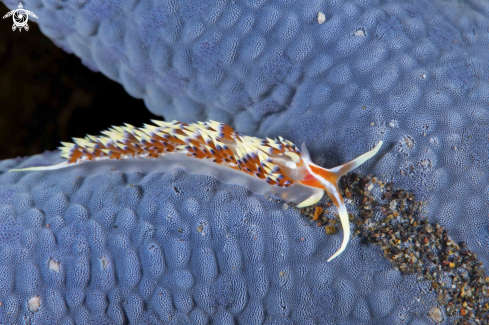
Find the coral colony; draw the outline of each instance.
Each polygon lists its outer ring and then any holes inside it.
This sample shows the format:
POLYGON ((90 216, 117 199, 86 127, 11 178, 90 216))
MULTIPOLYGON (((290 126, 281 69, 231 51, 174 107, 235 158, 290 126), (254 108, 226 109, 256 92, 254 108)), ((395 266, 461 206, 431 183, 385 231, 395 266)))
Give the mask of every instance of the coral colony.
MULTIPOLYGON (((168 147, 144 144, 158 125, 135 129, 128 125, 107 131, 120 139, 127 132, 130 140, 107 143, 109 135, 77 140, 63 148, 63 157, 77 160, 60 164, 54 172, 6 173, 10 170, 59 164, 57 152, 1 162, 0 182, 0 323, 57 323, 230 324, 294 323, 299 324, 488 324, 488 281, 480 262, 489 263, 488 237, 489 89, 488 83, 489 9, 485 1, 272 1, 172 1, 74 1, 26 0, 23 7, 34 11, 42 31, 64 50, 77 55, 86 65, 121 83, 130 95, 143 99, 150 110, 170 121, 220 120, 241 133, 265 138, 271 134, 306 143, 316 165, 308 163, 306 149, 294 147, 287 141, 240 137, 236 152, 224 140, 217 144, 202 137, 202 146, 183 141, 198 131, 219 134, 221 127, 210 121, 190 129, 177 122, 173 149, 182 153, 160 156, 168 147), (354 236, 348 244, 348 223, 342 211, 337 184, 317 205, 288 210, 282 200, 301 204, 318 190, 285 173, 288 162, 316 177, 316 166, 334 166, 360 155, 382 139, 382 159, 372 159, 358 171, 375 173, 376 177, 347 174, 339 180, 345 207, 353 214, 354 236), (155 158, 127 157, 142 149, 139 142, 155 158), (326 262, 339 246, 349 245, 331 264, 326 262), (421 215, 414 195, 425 203, 426 215, 421 215), (125 159, 87 161, 97 155, 125 159), (176 167, 186 158, 186 173, 176 167), (298 211, 315 220, 308 223, 298 211), (335 234, 342 225, 344 238, 335 234), (252 192, 282 199, 267 199, 252 192)), ((14 11, 19 1, 3 0, 14 11)), ((107 107, 107 113, 116 114, 117 108, 107 107)))

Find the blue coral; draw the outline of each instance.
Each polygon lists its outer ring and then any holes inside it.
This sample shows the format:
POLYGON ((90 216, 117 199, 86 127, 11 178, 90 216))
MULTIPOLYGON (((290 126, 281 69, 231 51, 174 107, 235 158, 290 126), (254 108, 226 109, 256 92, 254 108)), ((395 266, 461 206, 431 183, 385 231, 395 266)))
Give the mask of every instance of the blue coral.
MULTIPOLYGON (((332 167, 357 156, 381 140, 385 143, 378 159, 369 162, 360 168, 412 191, 428 202, 428 217, 448 229, 456 241, 464 240, 485 264, 489 263, 488 203, 489 107, 488 33, 489 7, 486 1, 332 1, 207 1, 69 1, 27 0, 24 7, 35 12, 42 31, 64 49, 79 56, 85 64, 122 83, 131 96, 142 97, 150 110, 169 119, 188 121, 214 119, 231 124, 242 133, 263 136, 282 136, 297 143, 306 142, 315 162, 332 167), (324 12, 326 19, 321 25, 317 20, 318 12, 324 12)), ((38 212, 23 209, 39 204, 46 208, 54 232, 63 229, 62 207, 72 204, 71 196, 77 193, 77 201, 105 231, 121 217, 129 226, 132 221, 117 215, 119 204, 138 214, 148 215, 148 224, 138 224, 140 235, 166 228, 158 221, 158 199, 177 199, 191 192, 201 208, 210 200, 221 200, 223 208, 202 222, 229 222, 230 242, 215 241, 222 248, 238 244, 241 259, 223 249, 222 255, 232 265, 243 266, 255 257, 258 266, 269 261, 263 258, 265 247, 272 247, 272 235, 244 254, 244 239, 236 235, 247 225, 237 208, 225 203, 234 195, 243 195, 240 200, 253 202, 244 192, 215 192, 220 185, 211 182, 203 192, 182 183, 149 196, 125 185, 128 201, 121 202, 117 195, 128 179, 123 175, 113 175, 104 185, 91 189, 73 178, 63 184, 54 178, 37 173, 27 176, 3 175, 0 191, 0 203, 10 206, 5 215, 22 216, 21 222, 6 221, 0 233, 9 246, 18 241, 15 233, 44 221, 38 212), (137 213, 134 206, 145 206, 145 211, 137 213)), ((225 285, 228 272, 235 291, 243 284, 226 263, 217 270, 210 266, 203 268, 216 276, 211 280, 218 289, 200 289, 197 274, 190 285, 199 296, 193 300, 214 306, 188 310, 185 293, 174 297, 169 287, 161 287, 161 296, 150 303, 151 317, 186 322, 226 320, 229 312, 240 320, 256 318, 273 323, 277 316, 306 322, 304 315, 313 315, 325 324, 334 323, 344 314, 351 324, 355 323, 347 308, 337 313, 338 294, 323 283, 321 293, 296 293, 292 299, 287 292, 275 292, 264 279, 270 279, 280 263, 272 264, 243 276, 247 291, 261 293, 260 299, 247 302, 245 310, 231 311, 227 299, 211 296, 219 289, 226 297, 225 285), (328 308, 311 307, 304 314, 296 308, 311 302, 328 308), (177 300, 180 313, 173 315, 177 300)), ((405 322, 420 323, 421 312, 407 309, 400 310, 399 301, 391 309, 376 293, 359 300, 357 315, 370 315, 375 323, 389 323, 402 316, 405 322)), ((303 248, 313 260, 323 246, 337 247, 339 236, 305 244, 303 248)), ((128 317, 114 306, 129 298, 127 293, 112 294, 106 312, 113 320, 128 317)), ((345 270, 331 264, 323 271, 332 274, 335 282, 350 293, 351 278, 342 279, 345 270)), ((166 212, 181 223, 191 222, 198 213, 178 212, 180 207, 169 205, 166 212)), ((354 240, 343 259, 350 268, 359 258, 354 247, 362 247, 354 240)), ((281 220, 282 211, 267 206, 266 214, 286 224, 291 220, 281 220)), ((9 296, 0 308, 15 308, 19 298, 9 296)), ((290 250, 294 245, 279 236, 276 241, 290 250)), ((191 268, 194 272, 210 261, 200 259, 191 268)), ((406 289, 398 298, 407 302, 413 293, 406 289)), ((378 253, 362 265, 383 261, 378 253)), ((307 262, 307 273, 323 264, 307 262)), ((75 314, 82 318, 90 309, 80 307, 75 314)), ((270 230, 263 224, 263 228, 251 229, 259 234, 270 230)), ((188 278, 182 277, 178 283, 188 287, 188 278)), ((37 166, 45 158, 25 162, 37 166)), ((120 229, 120 234, 110 240, 121 240, 125 236, 120 229)), ((128 248, 119 248, 130 256, 135 253, 128 248)), ((5 0, 12 10, 18 3, 5 0)), ((405 287, 414 286, 406 279, 401 281, 405 287)), ((214 254, 214 263, 224 263, 214 254)), ((170 251, 179 263, 181 256, 170 251)), ((294 219, 297 233, 301 223, 294 219)), ((166 235, 176 236, 174 229, 166 235)), ((264 222, 255 216, 253 222, 264 222)), ((397 284, 386 288, 397 290, 397 284)), ((130 298, 137 306, 139 300, 130 298)), ((135 174, 134 184, 140 181, 135 174)))
MULTIPOLYGON (((289 209, 281 202, 253 194, 241 186, 220 183, 210 176, 190 175, 178 168, 166 173, 155 172, 146 174, 131 171, 133 163, 114 162, 95 172, 86 164, 50 172, 4 172, 15 166, 26 166, 42 159, 47 165, 60 161, 57 156, 49 153, 22 160, 5 160, 0 163, 0 182, 3 187, 0 227, 0 323, 11 323, 108 324, 229 324, 237 321, 244 324, 326 324, 398 321, 401 313, 406 318, 423 320, 417 309, 403 309, 419 295, 415 278, 403 278, 381 256, 381 252, 354 239, 343 256, 331 263, 325 262, 340 244, 341 236, 328 237, 322 228, 308 222, 295 209, 289 209), (28 302, 38 299, 38 308, 28 302)), ((427 306, 434 303, 433 296, 423 300, 427 306)))

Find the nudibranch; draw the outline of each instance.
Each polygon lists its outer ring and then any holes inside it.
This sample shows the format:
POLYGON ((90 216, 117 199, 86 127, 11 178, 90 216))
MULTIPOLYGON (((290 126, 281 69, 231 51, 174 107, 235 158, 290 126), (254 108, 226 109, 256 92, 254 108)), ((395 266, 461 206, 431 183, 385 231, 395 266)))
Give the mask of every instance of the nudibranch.
POLYGON ((375 155, 382 145, 382 140, 370 151, 345 164, 329 169, 321 167, 313 163, 304 142, 300 149, 291 142, 280 137, 276 139, 263 139, 238 134, 230 126, 214 121, 192 123, 188 124, 176 121, 168 122, 152 120, 153 124, 137 128, 131 125, 115 126, 102 132, 103 136, 93 136, 89 135, 84 138, 74 138, 74 143, 62 143, 61 156, 67 160, 57 165, 14 169, 10 171, 31 171, 54 170, 93 161, 103 160, 136 161, 133 165, 142 170, 149 160, 157 163, 159 170, 179 167, 191 173, 211 175, 226 183, 246 185, 253 193, 273 196, 296 203, 298 208, 316 204, 322 197, 325 191, 332 200, 338 211, 343 230, 343 240, 340 248, 327 261, 334 259, 344 251, 349 241, 350 231, 348 214, 338 184, 339 178, 351 170, 359 166, 375 155))

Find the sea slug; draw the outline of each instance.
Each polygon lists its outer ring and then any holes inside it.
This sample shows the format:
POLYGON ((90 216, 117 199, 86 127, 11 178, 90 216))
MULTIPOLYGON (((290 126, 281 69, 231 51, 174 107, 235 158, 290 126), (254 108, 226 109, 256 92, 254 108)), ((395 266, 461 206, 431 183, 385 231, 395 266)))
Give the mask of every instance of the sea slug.
POLYGON ((145 124, 141 129, 128 124, 103 131, 99 137, 89 135, 84 138, 75 138, 73 143, 65 143, 60 148, 65 162, 56 165, 15 169, 10 171, 54 170, 93 160, 122 159, 138 160, 151 158, 158 159, 158 164, 164 164, 168 170, 178 165, 188 172, 215 176, 221 181, 241 184, 246 186, 255 193, 274 196, 296 203, 298 207, 310 206, 318 202, 326 191, 338 210, 344 234, 340 249, 327 260, 330 261, 338 256, 346 249, 350 236, 350 231, 348 215, 337 181, 349 171, 359 166, 376 154, 382 145, 382 140, 370 151, 342 165, 329 169, 323 168, 313 163, 304 142, 300 150, 291 142, 280 137, 276 139, 262 139, 238 134, 228 125, 214 121, 200 122, 189 124, 176 121, 168 122, 153 120, 154 125, 145 124))

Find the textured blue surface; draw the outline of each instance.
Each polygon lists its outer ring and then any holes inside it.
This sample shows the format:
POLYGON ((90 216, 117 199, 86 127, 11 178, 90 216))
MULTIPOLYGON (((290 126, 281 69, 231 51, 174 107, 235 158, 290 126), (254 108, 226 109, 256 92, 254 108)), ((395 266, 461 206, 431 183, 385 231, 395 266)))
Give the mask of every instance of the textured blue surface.
MULTIPOLYGON (((149 109, 169 119, 188 121, 214 119, 231 124, 242 133, 263 136, 282 136, 297 143, 306 142, 315 161, 324 166, 334 166, 357 156, 381 140, 385 142, 379 158, 360 167, 413 192, 428 201, 428 215, 431 222, 438 222, 447 229, 456 241, 465 240, 487 267, 489 262, 489 218, 489 165, 489 82, 489 5, 487 1, 314 1, 240 1, 64 1, 28 0, 24 5, 36 13, 42 30, 64 49, 81 57, 85 64, 122 83, 131 95, 144 98, 149 109), (322 25, 316 21, 319 10, 325 13, 326 20, 322 25)), ((385 308, 367 299, 369 308, 355 308, 355 312, 367 310, 379 321, 388 323, 397 311, 386 307, 384 320, 374 308, 385 308)), ((334 293, 323 293, 326 308, 319 311, 335 314, 334 293)), ((182 299, 166 293, 161 296, 176 302, 182 299)), ((351 265, 359 262, 346 256, 341 261, 351 265)), ((252 306, 269 306, 274 300, 265 300, 252 306)), ((17 193, 8 187, 4 200, 17 193)), ((11 8, 18 7, 16 1, 3 1, 11 8)), ((1 233, 10 233, 11 223, 1 233)), ((253 317, 264 313, 250 312, 253 317)), ((16 241, 9 234, 7 241, 16 241)), ((337 244, 338 238, 328 239, 337 244)), ((227 315, 215 313, 224 319, 227 315)))
MULTIPOLYGON (((381 251, 354 238, 343 255, 329 263, 325 262, 340 244, 343 235, 327 236, 323 228, 309 222, 295 210, 261 196, 255 195, 240 186, 222 184, 212 177, 186 174, 180 168, 164 173, 129 173, 124 171, 124 162, 112 162, 112 172, 87 172, 83 165, 50 172, 23 172, 3 173, 0 177, 0 319, 0 323, 61 324, 120 324, 124 322, 134 324, 295 324, 407 324, 416 320, 420 324, 430 324, 426 314, 435 303, 435 295, 423 293, 423 286, 417 283, 414 276, 401 276, 382 255, 381 251), (41 298, 38 311, 29 311, 27 302, 33 297, 41 298)), ((36 164, 50 164, 60 161, 56 153, 48 153, 25 159, 0 161, 0 173, 11 168, 36 164)))

